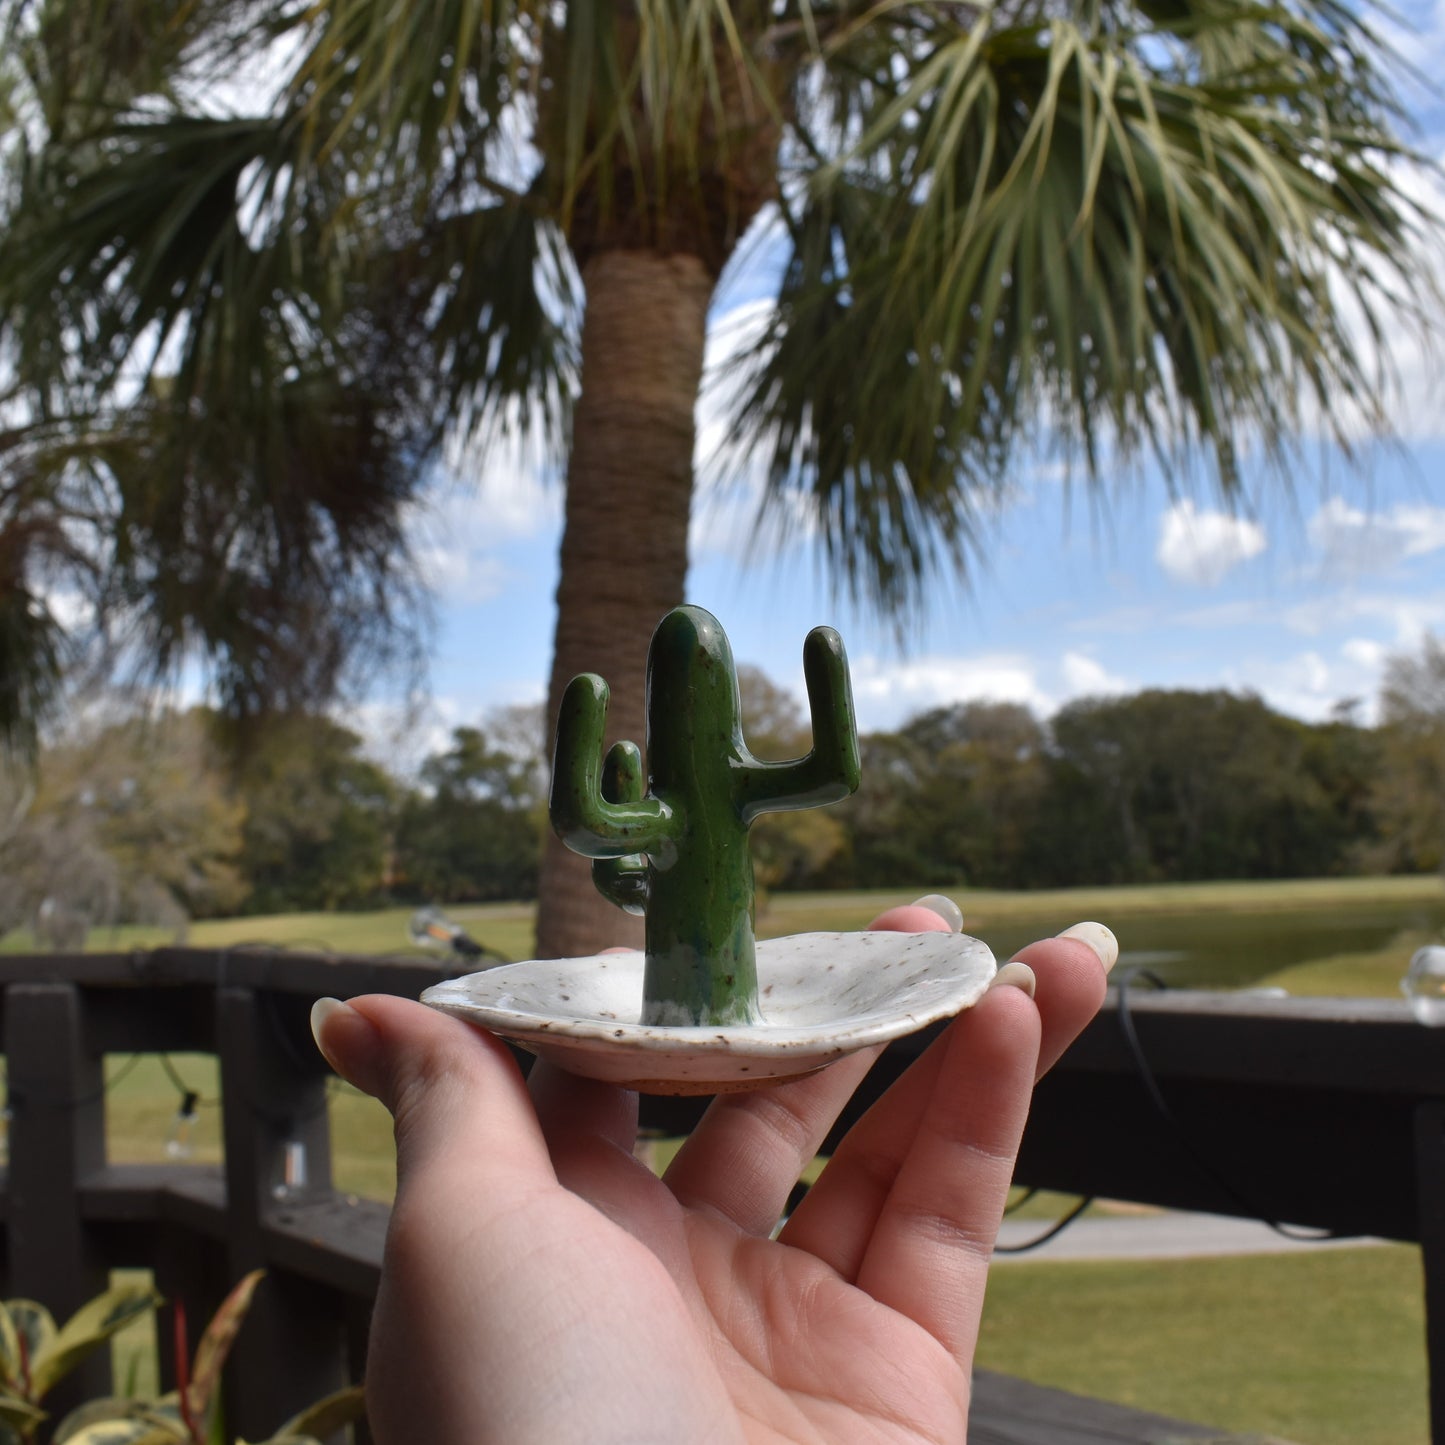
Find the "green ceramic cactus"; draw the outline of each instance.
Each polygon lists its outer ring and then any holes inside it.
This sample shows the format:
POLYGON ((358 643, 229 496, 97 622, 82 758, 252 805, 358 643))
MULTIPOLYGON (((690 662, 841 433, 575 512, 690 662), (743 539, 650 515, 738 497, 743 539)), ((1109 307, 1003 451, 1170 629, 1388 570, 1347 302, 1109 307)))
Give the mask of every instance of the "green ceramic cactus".
POLYGON ((608 687, 596 674, 580 674, 566 688, 559 716, 550 808, 552 824, 568 847, 593 859, 596 884, 613 902, 646 918, 643 1023, 667 1025, 732 1025, 759 1020, 753 925, 753 875, 748 827, 762 812, 798 809, 840 801, 859 786, 859 751, 846 660, 840 637, 831 628, 815 628, 806 638, 803 660, 815 743, 806 757, 786 762, 760 762, 743 742, 739 689, 731 649, 719 622, 705 610, 685 605, 666 614, 653 636, 647 663, 647 776, 636 744, 619 742, 602 758, 608 687))

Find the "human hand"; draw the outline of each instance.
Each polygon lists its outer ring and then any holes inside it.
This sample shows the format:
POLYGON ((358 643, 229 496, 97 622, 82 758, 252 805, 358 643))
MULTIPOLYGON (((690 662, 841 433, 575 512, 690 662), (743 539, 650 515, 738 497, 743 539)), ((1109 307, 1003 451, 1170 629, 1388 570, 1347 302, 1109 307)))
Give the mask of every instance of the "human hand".
MULTIPOLYGON (((878 1053, 866 1050, 798 1081, 716 1099, 660 1181, 634 1158, 638 1096, 537 1062, 525 1082, 505 1046, 489 1034, 418 1004, 382 995, 318 1004, 312 1020, 323 1052, 341 1075, 381 1100, 395 1117, 399 1175, 369 1353, 367 1405, 379 1445, 566 1445, 570 1442, 687 1445, 748 1441, 963 1441, 985 1279, 1033 1086, 1098 1009, 1117 949, 1109 930, 1091 923, 1023 950, 979 1003, 958 1016, 852 1130, 775 1240, 771 1237, 791 1188, 878 1053)), ((884 914, 873 927, 923 932, 951 927, 934 908, 914 905, 884 914)))

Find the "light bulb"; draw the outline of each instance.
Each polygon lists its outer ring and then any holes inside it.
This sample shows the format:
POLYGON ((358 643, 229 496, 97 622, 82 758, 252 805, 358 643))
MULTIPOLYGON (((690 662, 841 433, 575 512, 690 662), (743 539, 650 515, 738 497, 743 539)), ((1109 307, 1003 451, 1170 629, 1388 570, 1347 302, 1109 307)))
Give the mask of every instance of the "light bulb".
POLYGON ((1445 1023, 1445 945, 1428 945, 1418 950, 1412 957, 1406 974, 1400 988, 1408 1000, 1417 1021, 1428 1026, 1439 1026, 1445 1023))
POLYGON ((305 1142, 291 1139, 284 1144, 282 1154, 282 1179, 272 1188, 273 1199, 282 1200, 304 1192, 307 1184, 307 1154, 305 1142))
POLYGON ((188 1091, 183 1096, 181 1105, 174 1117, 165 1142, 165 1152, 168 1158, 179 1160, 190 1158, 194 1152, 193 1130, 198 1118, 196 1110, 198 1096, 194 1091, 188 1091))

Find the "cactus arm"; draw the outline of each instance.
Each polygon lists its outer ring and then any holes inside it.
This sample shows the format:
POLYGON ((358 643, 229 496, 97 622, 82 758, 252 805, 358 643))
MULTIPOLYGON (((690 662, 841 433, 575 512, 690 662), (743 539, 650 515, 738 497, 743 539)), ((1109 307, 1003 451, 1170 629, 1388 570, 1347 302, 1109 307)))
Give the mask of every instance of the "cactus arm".
POLYGON ((674 836, 674 817, 669 806, 655 798, 612 802, 604 796, 602 748, 609 691, 605 682, 594 674, 580 674, 567 685, 559 714, 549 810, 552 826, 570 849, 593 858, 620 858, 633 853, 663 848, 674 836))
MULTIPOLYGON (((628 913, 644 916, 649 892, 649 871, 645 854, 633 853, 620 858, 594 859, 592 866, 592 877, 595 885, 604 896, 628 913)), ((603 797, 611 803, 637 803, 643 799, 646 787, 640 751, 635 743, 625 741, 614 744, 604 759, 601 783, 603 797)))
POLYGON ((745 823, 751 823, 761 812, 799 809, 841 801, 857 789, 860 778, 859 745, 846 657, 841 639, 832 628, 818 627, 809 633, 804 646, 804 667, 814 743, 806 757, 786 762, 751 762, 735 771, 736 804, 745 823))

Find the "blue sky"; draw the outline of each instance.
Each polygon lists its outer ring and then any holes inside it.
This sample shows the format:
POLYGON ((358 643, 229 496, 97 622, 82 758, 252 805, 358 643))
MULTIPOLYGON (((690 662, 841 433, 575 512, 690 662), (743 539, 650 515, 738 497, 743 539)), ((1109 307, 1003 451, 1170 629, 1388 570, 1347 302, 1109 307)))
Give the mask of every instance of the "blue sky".
MULTIPOLYGON (((1021 701, 1045 716, 1072 697, 1153 686, 1250 689, 1292 715, 1321 719, 1342 699, 1359 699, 1370 718, 1384 660, 1393 651, 1415 647, 1426 628, 1445 633, 1445 392, 1441 362, 1414 338, 1401 336, 1394 357, 1402 388, 1393 410, 1398 442, 1369 448, 1357 470, 1310 440, 1288 489, 1260 481, 1254 504, 1229 515, 1204 493, 1177 501, 1156 471, 1124 476, 1098 496, 1042 459, 1020 458, 997 529, 968 588, 940 586, 922 623, 901 648, 894 634, 836 599, 804 543, 782 553, 746 546, 743 510, 705 494, 697 510, 689 598, 718 614, 738 655, 801 695, 801 645, 808 628, 824 621, 840 629, 849 651, 862 727, 892 727, 923 708, 975 697, 1021 701)), ((438 745, 452 726, 475 721, 493 706, 541 700, 550 656, 561 494, 518 460, 497 456, 477 484, 442 486, 414 526, 414 542, 433 584, 437 615, 429 695, 403 752, 438 745)), ((1408 55, 1426 76, 1445 72, 1445 2, 1405 7, 1408 55)), ((1445 158, 1445 103, 1421 85, 1407 92, 1420 128, 1414 141, 1430 157, 1445 158)), ((715 320, 735 320, 759 289, 743 275, 717 307, 715 320)), ((705 404, 700 413, 700 453, 715 439, 716 422, 705 404)), ((1445 212, 1445 187, 1423 178, 1419 186, 1445 212)), ((376 728, 389 707, 377 699, 376 728)))

